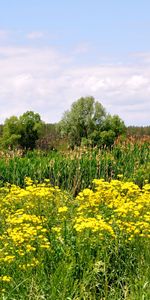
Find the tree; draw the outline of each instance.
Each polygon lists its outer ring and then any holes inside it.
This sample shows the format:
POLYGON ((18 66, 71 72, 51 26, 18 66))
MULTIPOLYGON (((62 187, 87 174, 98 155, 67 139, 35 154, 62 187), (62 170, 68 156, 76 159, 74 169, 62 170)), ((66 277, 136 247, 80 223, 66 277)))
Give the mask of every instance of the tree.
POLYGON ((61 132, 63 135, 67 135, 69 140, 70 144, 72 147, 76 145, 79 146, 81 143, 82 139, 88 139, 91 133, 95 130, 100 130, 100 128, 106 116, 106 113, 104 108, 101 103, 97 101, 92 97, 82 97, 73 103, 70 111, 66 111, 63 116, 62 120, 60 121, 59 125, 61 132))
POLYGON ((118 136, 126 133, 126 127, 124 123, 120 118, 118 115, 110 116, 112 115, 108 114, 101 125, 100 131, 96 130, 92 133, 90 137, 92 145, 95 146, 97 146, 96 145, 100 147, 105 145, 106 147, 113 145, 115 140, 118 136))
POLYGON ((18 142, 21 137, 20 132, 19 119, 15 116, 11 116, 11 117, 6 119, 4 123, 2 136, 1 141, 2 146, 4 147, 8 147, 12 148, 17 146, 19 142, 18 142))
POLYGON ((43 122, 42 122, 39 114, 32 111, 28 111, 22 115, 19 119, 20 125, 20 132, 21 136, 19 140, 19 145, 24 149, 29 149, 33 150, 35 148, 36 144, 36 142, 38 139, 42 128, 43 122))
POLYGON ((126 129, 125 125, 118 115, 111 116, 111 115, 106 113, 105 109, 100 102, 96 101, 93 97, 82 97, 73 103, 70 111, 65 112, 62 119, 59 124, 59 127, 62 134, 63 135, 67 136, 71 147, 83 145, 103 146, 104 145, 108 146, 112 145, 117 137, 122 134, 125 133, 126 129))
POLYGON ((112 115, 108 114, 104 121, 102 126, 101 129, 103 131, 107 131, 112 130, 114 132, 115 136, 116 137, 122 134, 126 133, 126 127, 123 120, 117 115, 110 116, 112 115))
POLYGON ((1 143, 2 143, 4 147, 9 147, 13 148, 16 147, 20 147, 24 149, 31 149, 31 150, 35 148, 36 142, 39 137, 42 128, 43 122, 42 122, 39 114, 32 111, 28 111, 18 118, 15 116, 13 116, 7 119, 4 123, 3 130, 3 134, 1 139, 1 143))

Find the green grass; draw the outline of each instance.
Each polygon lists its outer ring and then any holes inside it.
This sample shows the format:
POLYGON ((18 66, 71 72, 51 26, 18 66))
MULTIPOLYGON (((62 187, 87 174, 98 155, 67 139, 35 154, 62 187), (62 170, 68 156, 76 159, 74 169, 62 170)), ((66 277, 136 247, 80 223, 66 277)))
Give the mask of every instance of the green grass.
POLYGON ((0 158, 0 181, 2 186, 4 182, 8 182, 23 186, 24 182, 24 177, 28 176, 35 180, 41 181, 45 178, 49 178, 52 184, 57 185, 63 189, 69 190, 75 195, 82 189, 86 187, 90 187, 93 178, 103 178, 108 181, 117 178, 118 174, 123 174, 123 179, 127 180, 132 180, 141 187, 146 179, 150 183, 150 157, 149 144, 145 143, 141 145, 137 144, 127 144, 126 146, 118 145, 114 146, 111 150, 105 149, 97 150, 99 149, 90 149, 71 152, 66 154, 62 154, 58 152, 49 151, 48 153, 35 151, 27 153, 24 157, 0 158))
POLYGON ((150 186, 146 185, 146 188, 142 190, 128 183, 118 181, 107 183, 102 181, 98 189, 94 189, 92 198, 89 190, 75 198, 69 193, 53 187, 48 183, 33 185, 28 178, 28 185, 23 189, 8 185, 0 189, 0 275, 11 276, 11 281, 7 282, 0 279, 0 300, 57 300, 150 300, 150 259, 148 230, 149 204, 147 200, 150 196, 150 186), (86 227, 86 222, 81 221, 82 231, 78 230, 76 226, 81 215, 88 221, 91 217, 96 218, 101 215, 107 225, 112 226, 114 235, 101 224, 96 230, 92 222, 90 227, 86 227), (120 195, 123 205, 128 209, 120 216, 115 210, 115 206, 109 207, 110 202, 121 207, 117 200, 120 195), (118 219, 124 224, 135 225, 134 229, 127 231, 118 226, 118 219), (50 248, 39 248, 48 241, 50 248), (38 264, 31 265, 34 259, 38 260, 38 264), (140 229, 138 234, 134 232, 136 227, 140 229), (28 245, 35 248, 28 251, 28 245), (60 207, 68 209, 60 211, 60 207), (8 259, 13 255, 13 260, 8 259), (138 211, 138 215, 133 214, 138 211), (127 201, 130 205, 126 206, 127 201))

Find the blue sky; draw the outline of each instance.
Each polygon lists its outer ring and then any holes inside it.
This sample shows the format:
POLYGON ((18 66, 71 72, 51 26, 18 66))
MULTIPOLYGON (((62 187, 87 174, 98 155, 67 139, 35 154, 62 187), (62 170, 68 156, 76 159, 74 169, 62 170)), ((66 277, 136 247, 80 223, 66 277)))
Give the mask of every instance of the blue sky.
POLYGON ((91 95, 101 102, 109 113, 119 115, 127 125, 149 125, 150 113, 150 40, 149 36, 150 28, 150 0, 140 0, 91 0, 54 0, 0 0, 0 104, 1 108, 0 119, 1 124, 8 117, 12 115, 19 115, 28 110, 38 111, 45 122, 56 122, 60 120, 64 111, 70 108, 72 102, 83 96, 91 95))

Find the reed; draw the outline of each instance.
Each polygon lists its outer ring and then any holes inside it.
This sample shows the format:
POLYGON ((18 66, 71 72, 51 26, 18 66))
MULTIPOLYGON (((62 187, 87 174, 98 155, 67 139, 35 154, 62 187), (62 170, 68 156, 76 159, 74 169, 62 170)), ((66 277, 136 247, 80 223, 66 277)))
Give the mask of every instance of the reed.
POLYGON ((140 144, 136 143, 120 144, 120 143, 109 149, 99 149, 95 148, 93 149, 81 148, 66 152, 63 153, 52 151, 46 153, 41 151, 35 151, 26 153, 24 156, 16 153, 9 155, 4 155, 0 157, 0 182, 2 186, 6 182, 8 182, 22 186, 24 185, 24 178, 27 176, 31 177, 34 181, 42 182, 44 178, 48 178, 53 185, 57 185, 63 189, 70 191, 75 195, 82 189, 87 187, 91 187, 91 185, 93 178, 102 178, 108 181, 112 179, 117 179, 121 173, 123 180, 132 180, 141 187, 142 187, 146 179, 150 183, 150 158, 149 143, 140 144))

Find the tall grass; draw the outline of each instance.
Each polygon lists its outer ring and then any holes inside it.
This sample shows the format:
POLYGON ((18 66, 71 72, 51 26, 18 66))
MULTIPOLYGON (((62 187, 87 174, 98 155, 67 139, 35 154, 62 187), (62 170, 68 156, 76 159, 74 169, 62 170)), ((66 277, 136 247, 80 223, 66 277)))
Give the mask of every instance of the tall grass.
POLYGON ((21 157, 16 155, 13 157, 0 157, 0 183, 8 182, 23 186, 25 176, 30 176, 33 180, 37 180, 40 182, 45 178, 49 178, 52 184, 57 185, 63 189, 66 189, 76 194, 82 189, 86 187, 90 187, 93 178, 103 178, 108 181, 112 179, 116 179, 119 174, 122 174, 124 179, 132 180, 139 185, 142 186, 145 180, 150 181, 150 157, 149 144, 145 143, 141 145, 128 143, 127 145, 116 145, 111 149, 80 149, 72 151, 66 153, 62 153, 51 151, 47 153, 38 151, 28 152, 25 156, 21 157))

